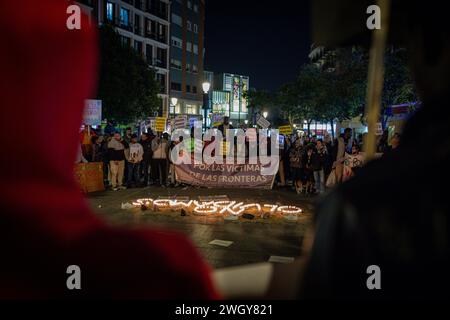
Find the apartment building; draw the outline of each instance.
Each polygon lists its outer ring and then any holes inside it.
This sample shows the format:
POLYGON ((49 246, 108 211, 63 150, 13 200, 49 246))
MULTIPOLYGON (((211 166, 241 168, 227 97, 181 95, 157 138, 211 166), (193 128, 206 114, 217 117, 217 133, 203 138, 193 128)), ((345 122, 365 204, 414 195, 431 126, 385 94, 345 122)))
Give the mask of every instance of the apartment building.
POLYGON ((159 112, 159 116, 168 116, 169 112, 169 63, 170 41, 170 0, 81 0, 77 1, 83 10, 88 13, 97 20, 100 25, 108 23, 116 29, 120 36, 123 44, 134 48, 147 61, 148 65, 156 70, 156 76, 157 80, 160 84, 161 90, 159 96, 162 102, 159 112))
POLYGON ((170 97, 177 101, 176 105, 171 105, 170 112, 171 116, 182 114, 193 115, 202 115, 203 96, 202 87, 204 63, 204 33, 205 11, 205 4, 204 0, 172 0, 170 20, 171 21, 170 40, 170 97))

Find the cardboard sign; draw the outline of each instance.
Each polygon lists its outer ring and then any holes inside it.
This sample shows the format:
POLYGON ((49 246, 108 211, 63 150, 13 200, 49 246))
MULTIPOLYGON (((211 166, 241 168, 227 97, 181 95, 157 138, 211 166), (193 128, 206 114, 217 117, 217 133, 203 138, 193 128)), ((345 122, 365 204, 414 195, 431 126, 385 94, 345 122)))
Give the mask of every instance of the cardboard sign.
POLYGON ((259 118, 257 120, 257 124, 263 128, 264 129, 266 129, 270 127, 270 122, 268 120, 261 116, 259 116, 259 118))
POLYGON ((224 114, 222 113, 213 113, 211 116, 211 122, 213 127, 217 127, 223 124, 224 116, 224 114))
POLYGON ((293 129, 291 125, 283 125, 285 126, 280 126, 279 129, 279 134, 286 135, 291 135, 293 131, 293 129))
POLYGON ((163 117, 157 117, 155 123, 155 127, 157 132, 164 132, 166 129, 167 118, 163 117))
POLYGON ((186 115, 177 115, 173 121, 173 129, 182 129, 186 128, 187 122, 188 120, 186 115))
POLYGON ((91 162, 89 163, 84 163, 76 164, 74 170, 75 178, 82 192, 87 193, 100 191, 104 191, 103 172, 103 162, 91 162))
POLYGON ((88 125, 94 126, 101 125, 102 117, 102 100, 93 100, 87 99, 89 100, 85 100, 85 104, 83 118, 83 124, 88 125))

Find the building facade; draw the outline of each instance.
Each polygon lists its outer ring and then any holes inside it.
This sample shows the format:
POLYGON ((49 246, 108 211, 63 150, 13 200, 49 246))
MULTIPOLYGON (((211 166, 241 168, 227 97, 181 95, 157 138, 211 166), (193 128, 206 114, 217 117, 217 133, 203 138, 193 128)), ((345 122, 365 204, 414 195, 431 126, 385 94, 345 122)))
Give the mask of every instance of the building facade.
POLYGON ((170 60, 170 98, 177 98, 177 105, 171 105, 170 112, 171 116, 182 114, 193 115, 200 115, 203 102, 203 93, 202 89, 204 62, 204 38, 205 6, 204 0, 172 0, 171 7, 170 60))
POLYGON ((92 17, 98 21, 99 25, 106 24, 112 25, 120 35, 123 44, 134 48, 147 62, 149 66, 155 69, 156 74, 156 78, 160 85, 161 90, 159 96, 162 101, 159 112, 159 116, 168 116, 169 112, 169 64, 170 42, 170 0, 81 0, 77 1, 84 11, 90 13, 92 17))
MULTIPOLYGON (((249 77, 245 76, 228 73, 221 73, 213 75, 212 90, 210 94, 211 106, 212 113, 221 113, 230 118, 234 125, 239 125, 250 119, 252 115, 250 115, 247 108, 248 104, 245 94, 249 88, 249 77)), ((204 78, 211 78, 211 74, 206 73, 204 78)))

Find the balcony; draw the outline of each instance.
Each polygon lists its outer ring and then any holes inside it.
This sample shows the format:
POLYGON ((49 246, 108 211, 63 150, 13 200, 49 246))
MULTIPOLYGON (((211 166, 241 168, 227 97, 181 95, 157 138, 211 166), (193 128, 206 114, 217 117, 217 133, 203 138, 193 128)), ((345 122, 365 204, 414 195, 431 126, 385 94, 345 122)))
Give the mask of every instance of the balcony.
POLYGON ((145 37, 155 40, 164 44, 167 44, 167 37, 164 35, 157 34, 152 32, 146 31, 145 33, 145 37))

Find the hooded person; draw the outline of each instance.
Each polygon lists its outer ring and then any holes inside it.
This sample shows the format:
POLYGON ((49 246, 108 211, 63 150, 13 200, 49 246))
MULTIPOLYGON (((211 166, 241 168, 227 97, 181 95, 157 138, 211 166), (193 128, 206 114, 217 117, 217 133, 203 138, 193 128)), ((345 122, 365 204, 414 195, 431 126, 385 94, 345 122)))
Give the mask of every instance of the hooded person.
POLYGON ((11 1, 0 1, 0 26, 4 32, 0 50, 0 94, 2 105, 0 109, 0 126, 8 132, 15 132, 25 144, 18 147, 14 139, 5 139, 5 149, 14 150, 0 160, 3 169, 0 174, 2 181, 8 181, 0 186, 0 249, 2 256, 0 267, 0 299, 61 298, 213 299, 218 297, 210 279, 210 271, 190 242, 183 236, 166 231, 143 229, 132 230, 107 225, 90 210, 74 179, 73 167, 79 142, 78 130, 81 122, 84 100, 94 95, 98 57, 96 33, 86 17, 82 17, 80 30, 69 30, 65 24, 70 15, 66 13, 69 3, 65 1, 44 0, 40 1, 24 0, 20 6, 11 1), (81 271, 81 290, 69 290, 67 284, 69 266, 77 265, 81 271), (38 144, 28 138, 30 130, 45 144, 38 144), (29 130, 19 130, 14 119, 21 121, 29 130))

